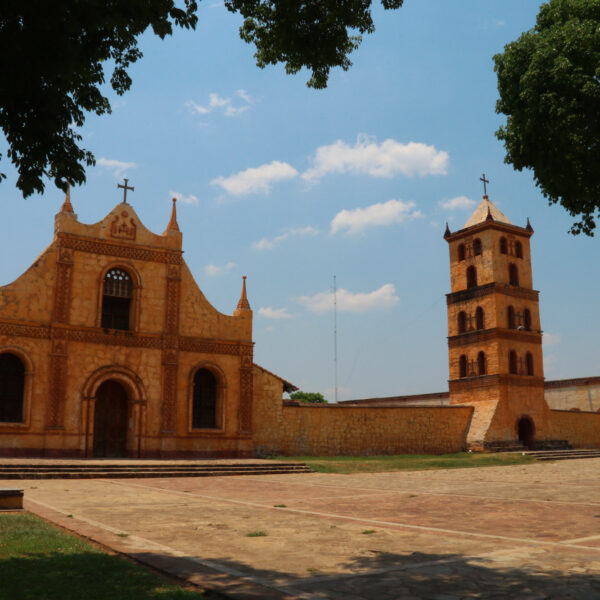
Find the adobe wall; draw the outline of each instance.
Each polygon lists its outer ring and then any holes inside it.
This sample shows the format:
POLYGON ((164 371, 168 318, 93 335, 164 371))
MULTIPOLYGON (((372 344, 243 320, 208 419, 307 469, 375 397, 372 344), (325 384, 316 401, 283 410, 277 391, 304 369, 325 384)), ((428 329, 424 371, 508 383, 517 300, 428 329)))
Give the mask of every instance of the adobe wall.
POLYGON ((555 410, 551 410, 551 424, 555 439, 566 439, 575 448, 600 448, 600 413, 582 412, 555 410))
POLYGON ((413 453, 434 454, 458 452, 464 448, 467 429, 473 412, 473 407, 362 407, 331 405, 304 405, 294 406, 282 404, 282 384, 264 373, 257 375, 255 370, 254 426, 253 439, 254 452, 259 455, 279 454, 284 455, 369 455, 413 453))
POLYGON ((595 412, 600 411, 600 377, 591 377, 589 378, 583 378, 566 380, 548 381, 545 384, 545 397, 551 409, 563 410, 576 409, 583 411, 595 412))

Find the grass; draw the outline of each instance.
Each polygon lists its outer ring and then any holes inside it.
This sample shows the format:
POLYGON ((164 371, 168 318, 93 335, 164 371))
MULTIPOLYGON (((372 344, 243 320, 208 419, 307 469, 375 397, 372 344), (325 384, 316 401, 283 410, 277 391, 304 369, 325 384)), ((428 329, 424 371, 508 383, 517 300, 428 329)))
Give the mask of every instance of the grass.
POLYGON ((0 600, 80 600, 84 598, 91 600, 112 600, 116 599, 137 600, 207 600, 205 595, 170 584, 156 574, 115 555, 111 555, 74 536, 70 535, 34 516, 26 513, 0 513, 0 600))
POLYGON ((254 531, 246 534, 246 537, 262 537, 267 536, 267 533, 263 531, 254 531))
POLYGON ((304 462, 315 471, 325 473, 336 473, 345 474, 407 470, 446 469, 524 464, 529 464, 536 462, 534 458, 516 453, 472 453, 463 452, 454 454, 438 455, 420 455, 412 454, 402 455, 368 456, 357 457, 351 456, 300 456, 288 457, 278 456, 277 459, 284 461, 304 462))

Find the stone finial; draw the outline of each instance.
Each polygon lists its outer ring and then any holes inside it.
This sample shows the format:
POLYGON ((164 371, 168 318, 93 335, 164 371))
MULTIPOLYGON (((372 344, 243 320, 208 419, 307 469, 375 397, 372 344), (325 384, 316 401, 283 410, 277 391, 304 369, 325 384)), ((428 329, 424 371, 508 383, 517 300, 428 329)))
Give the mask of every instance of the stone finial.
POLYGON ((176 198, 173 198, 172 201, 173 202, 172 209, 171 217, 166 231, 175 231, 179 232, 180 230, 177 222, 176 207, 176 198))
POLYGON ((67 182, 67 190, 63 204, 62 204, 60 212, 63 213, 69 213, 74 214, 74 210, 72 205, 70 196, 71 188, 70 183, 67 182))
POLYGON ((246 276, 243 276, 243 283, 241 295, 240 299, 237 306, 237 310, 251 310, 251 308, 247 298, 246 285, 246 276))
POLYGON ((528 216, 527 219, 526 230, 532 233, 534 232, 533 227, 532 227, 528 216))
POLYGON ((448 222, 446 222, 446 229, 444 234, 444 238, 447 238, 451 236, 451 232, 449 228, 448 222))

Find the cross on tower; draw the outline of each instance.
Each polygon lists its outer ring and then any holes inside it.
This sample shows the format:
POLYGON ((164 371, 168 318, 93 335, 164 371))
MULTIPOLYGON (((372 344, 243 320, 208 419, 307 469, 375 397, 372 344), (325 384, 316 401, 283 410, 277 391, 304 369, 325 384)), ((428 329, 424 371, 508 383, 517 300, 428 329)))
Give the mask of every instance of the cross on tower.
POLYGON ((117 188, 120 188, 124 190, 124 194, 123 203, 127 203, 126 197, 127 195, 127 191, 129 190, 134 191, 134 187, 132 186, 128 186, 128 179, 124 177, 124 184, 118 184, 117 188))
POLYGON ((479 179, 483 182, 484 190, 484 196, 487 196, 486 184, 489 183, 489 180, 487 180, 484 173, 482 177, 479 179))

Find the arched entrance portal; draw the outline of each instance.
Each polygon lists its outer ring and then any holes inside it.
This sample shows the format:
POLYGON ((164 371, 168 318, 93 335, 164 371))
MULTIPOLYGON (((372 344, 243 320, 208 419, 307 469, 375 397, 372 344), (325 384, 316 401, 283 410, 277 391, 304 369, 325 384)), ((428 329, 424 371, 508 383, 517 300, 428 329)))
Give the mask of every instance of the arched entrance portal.
POLYGON ((124 387, 118 382, 114 380, 109 380, 104 382, 97 388, 95 402, 94 417, 93 457, 126 457, 127 433, 127 422, 128 396, 124 387))
POLYGON ((534 426, 533 421, 527 417, 523 417, 519 419, 517 427, 518 427, 518 435, 519 439, 529 450, 533 450, 535 447, 535 443, 534 426))

